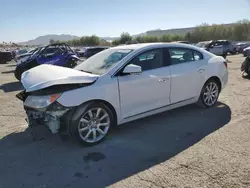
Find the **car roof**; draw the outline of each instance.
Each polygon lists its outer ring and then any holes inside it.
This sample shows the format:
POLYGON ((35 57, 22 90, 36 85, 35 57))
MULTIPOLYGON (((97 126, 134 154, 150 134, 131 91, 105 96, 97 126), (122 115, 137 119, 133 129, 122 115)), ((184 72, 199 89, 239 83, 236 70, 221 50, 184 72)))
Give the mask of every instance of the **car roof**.
POLYGON ((114 49, 129 49, 134 50, 149 46, 153 46, 157 44, 163 44, 161 43, 141 43, 139 44, 131 44, 127 45, 123 44, 125 45, 121 45, 111 48, 114 49))
POLYGON ((227 40, 221 39, 223 40, 218 40, 216 41, 223 42, 229 42, 229 40, 227 40))
POLYGON ((120 49, 135 50, 151 48, 155 48, 172 47, 177 47, 190 48, 198 50, 201 48, 196 47, 193 45, 187 44, 176 42, 172 42, 170 43, 144 43, 136 44, 124 45, 120 45, 115 47, 109 48, 112 49, 120 49))
POLYGON ((106 46, 94 46, 92 47, 85 47, 85 49, 98 49, 96 48, 101 49, 99 48, 104 49, 109 48, 106 46))

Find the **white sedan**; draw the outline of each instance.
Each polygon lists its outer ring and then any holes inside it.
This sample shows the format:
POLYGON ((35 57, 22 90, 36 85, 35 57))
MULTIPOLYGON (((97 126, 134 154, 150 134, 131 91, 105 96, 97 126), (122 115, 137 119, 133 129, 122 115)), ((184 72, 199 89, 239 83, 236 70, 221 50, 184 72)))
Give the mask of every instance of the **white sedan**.
POLYGON ((30 127, 45 125, 54 133, 61 132, 67 132, 75 138, 81 143, 91 145, 101 142, 107 135, 111 127, 142 118, 165 111, 193 103, 198 103, 205 107, 211 107, 216 103, 221 91, 226 85, 228 81, 228 75, 227 64, 224 58, 212 54, 195 46, 177 43, 153 43, 149 44, 140 44, 119 46, 105 50, 93 56, 73 69, 48 65, 42 65, 29 70, 23 73, 21 81, 26 90, 17 95, 18 98, 24 101, 24 105, 28 118, 30 127))

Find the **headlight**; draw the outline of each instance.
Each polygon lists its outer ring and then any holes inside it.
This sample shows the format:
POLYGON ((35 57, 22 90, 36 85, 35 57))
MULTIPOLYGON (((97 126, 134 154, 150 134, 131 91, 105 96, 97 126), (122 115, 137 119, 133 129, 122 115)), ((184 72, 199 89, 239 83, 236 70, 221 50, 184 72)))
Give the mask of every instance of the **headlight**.
POLYGON ((24 106, 35 108, 42 109, 40 108, 44 108, 48 106, 58 99, 59 98, 61 94, 51 94, 53 95, 39 96, 28 96, 24 103, 24 106))

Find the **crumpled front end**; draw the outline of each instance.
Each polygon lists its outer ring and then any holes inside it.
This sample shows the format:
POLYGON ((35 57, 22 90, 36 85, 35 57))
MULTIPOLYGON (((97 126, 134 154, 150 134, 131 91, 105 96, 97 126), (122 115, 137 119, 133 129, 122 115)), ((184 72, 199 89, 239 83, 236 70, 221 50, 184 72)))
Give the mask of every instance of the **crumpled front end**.
POLYGON ((23 91, 16 95, 16 97, 22 101, 23 101, 24 108, 26 112, 28 125, 30 127, 45 126, 53 133, 55 133, 68 130, 69 120, 73 111, 73 107, 66 107, 57 102, 57 98, 62 94, 54 94, 54 92, 52 91, 58 90, 56 91, 68 90, 80 87, 79 85, 74 85, 68 86, 64 85, 64 86, 49 88, 45 90, 41 90, 36 92, 30 93, 23 91), (52 92, 53 94, 50 93, 52 92))
POLYGON ((26 110, 28 126, 31 127, 41 126, 45 126, 53 133, 58 133, 58 131, 65 130, 67 127, 67 119, 66 115, 70 110, 70 108, 63 107, 63 106, 56 102, 55 102, 47 108, 39 110, 38 109, 34 109, 24 106, 25 112, 26 110))
POLYGON ((22 81, 25 90, 16 95, 17 98, 23 101, 25 110, 27 114, 27 120, 30 127, 36 127, 34 126, 44 125, 50 129, 52 133, 56 133, 62 130, 68 130, 69 120, 72 113, 75 107, 66 107, 60 104, 57 100, 64 92, 77 89, 88 86, 94 83, 98 77, 98 76, 93 75, 79 71, 54 66, 44 65, 42 70, 38 67, 25 72, 22 81), (62 72, 59 70, 67 70, 62 72))

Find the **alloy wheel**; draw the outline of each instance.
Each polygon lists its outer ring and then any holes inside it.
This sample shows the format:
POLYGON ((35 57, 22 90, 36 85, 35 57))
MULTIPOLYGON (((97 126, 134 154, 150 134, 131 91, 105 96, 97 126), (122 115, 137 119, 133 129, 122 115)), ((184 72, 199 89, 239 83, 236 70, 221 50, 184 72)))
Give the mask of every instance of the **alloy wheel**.
POLYGON ((217 84, 218 83, 213 82, 209 82, 206 86, 203 94, 203 99, 204 103, 208 106, 211 106, 215 104, 218 98, 219 92, 219 88, 217 84))
POLYGON ((99 141, 107 134, 110 127, 110 118, 108 113, 105 109, 98 107, 100 108, 94 108, 90 109, 82 116, 78 125, 78 132, 82 140, 88 143, 94 143, 99 141))

